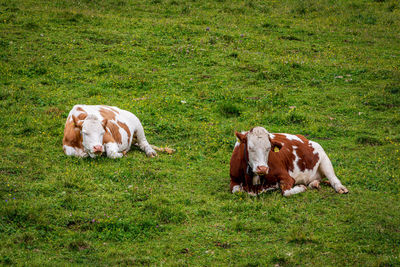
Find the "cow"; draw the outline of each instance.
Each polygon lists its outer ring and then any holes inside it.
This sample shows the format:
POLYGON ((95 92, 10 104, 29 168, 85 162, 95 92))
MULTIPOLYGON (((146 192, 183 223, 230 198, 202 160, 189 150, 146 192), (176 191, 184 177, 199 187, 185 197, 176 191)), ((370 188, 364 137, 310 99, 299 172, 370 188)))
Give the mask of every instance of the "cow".
POLYGON ((303 135, 296 135, 280 133, 269 133, 264 127, 254 127, 250 131, 244 132, 234 132, 238 139, 234 148, 230 163, 230 189, 232 193, 245 191, 252 195, 256 195, 263 192, 280 187, 282 195, 286 197, 295 194, 305 192, 307 187, 312 188, 319 189, 322 178, 326 177, 331 185, 337 193, 343 194, 349 191, 345 188, 335 174, 332 164, 326 153, 318 143, 308 140, 303 135))
POLYGON ((65 125, 63 141, 63 149, 65 154, 69 156, 88 157, 94 158, 104 153, 110 158, 122 158, 130 149, 131 145, 137 143, 140 149, 144 151, 148 157, 153 157, 158 155, 146 139, 142 125, 138 118, 130 112, 113 106, 97 105, 75 105, 69 113, 65 125))

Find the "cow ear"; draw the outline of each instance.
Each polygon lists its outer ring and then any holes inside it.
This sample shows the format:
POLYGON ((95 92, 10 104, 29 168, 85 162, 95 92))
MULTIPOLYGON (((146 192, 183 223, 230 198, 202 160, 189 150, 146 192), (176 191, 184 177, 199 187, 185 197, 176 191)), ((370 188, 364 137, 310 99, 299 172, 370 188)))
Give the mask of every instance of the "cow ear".
POLYGON ((246 143, 247 141, 247 132, 246 134, 242 134, 242 133, 236 131, 235 134, 237 138, 238 138, 241 143, 246 143))
POLYGON ((108 122, 108 119, 103 119, 102 124, 103 128, 105 129, 108 122))
POLYGON ((282 148, 282 144, 279 142, 277 142, 270 138, 272 137, 269 135, 269 140, 271 144, 271 150, 275 152, 279 151, 282 148))
POLYGON ((75 126, 76 127, 81 129, 82 127, 83 121, 78 119, 76 116, 72 115, 72 118, 74 122, 75 126))

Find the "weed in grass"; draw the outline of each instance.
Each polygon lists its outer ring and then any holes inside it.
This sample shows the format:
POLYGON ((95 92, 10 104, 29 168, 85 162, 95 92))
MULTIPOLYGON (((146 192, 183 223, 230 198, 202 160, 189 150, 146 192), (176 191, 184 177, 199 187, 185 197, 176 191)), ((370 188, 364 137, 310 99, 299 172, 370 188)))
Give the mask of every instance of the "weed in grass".
POLYGON ((240 108, 238 105, 231 103, 227 102, 223 102, 225 103, 220 104, 220 111, 224 116, 229 117, 235 117, 240 116, 241 113, 240 108))

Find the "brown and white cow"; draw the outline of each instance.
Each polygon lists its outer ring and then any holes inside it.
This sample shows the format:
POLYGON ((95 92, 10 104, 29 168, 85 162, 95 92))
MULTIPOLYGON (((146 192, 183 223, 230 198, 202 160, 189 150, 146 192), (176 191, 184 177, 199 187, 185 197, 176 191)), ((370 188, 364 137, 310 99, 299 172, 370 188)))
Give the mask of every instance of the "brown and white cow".
POLYGON ((308 140, 303 135, 279 134, 272 134, 262 127, 255 127, 249 131, 240 133, 236 132, 236 136, 240 140, 236 143, 230 163, 230 178, 231 176, 230 188, 232 193, 244 191, 254 195, 280 186, 283 196, 288 196, 306 191, 306 186, 318 189, 320 181, 323 177, 327 177, 331 185, 339 194, 348 193, 348 190, 341 183, 335 174, 330 160, 322 148, 318 143, 308 140))
POLYGON ((144 132, 142 125, 137 117, 129 111, 123 110, 116 107, 100 105, 75 105, 69 113, 64 129, 63 148, 65 154, 70 156, 85 157, 89 156, 93 158, 104 153, 111 158, 121 158, 130 148, 132 144, 137 142, 140 149, 144 151, 146 155, 152 157, 158 155, 147 141, 144 132))

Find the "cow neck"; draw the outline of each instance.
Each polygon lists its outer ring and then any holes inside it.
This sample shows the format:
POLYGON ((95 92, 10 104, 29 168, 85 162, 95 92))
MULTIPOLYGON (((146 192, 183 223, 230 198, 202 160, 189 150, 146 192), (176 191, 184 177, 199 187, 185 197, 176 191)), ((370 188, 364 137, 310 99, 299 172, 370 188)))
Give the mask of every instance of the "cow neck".
POLYGON ((246 174, 252 177, 254 176, 254 173, 249 163, 248 158, 247 143, 244 143, 244 157, 246 164, 247 168, 246 166, 246 174))

